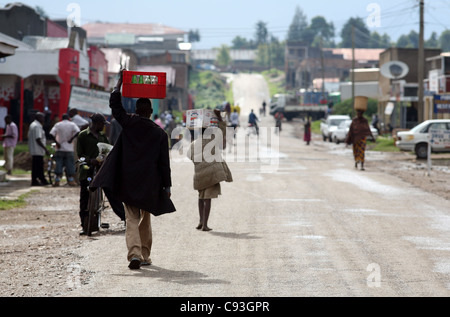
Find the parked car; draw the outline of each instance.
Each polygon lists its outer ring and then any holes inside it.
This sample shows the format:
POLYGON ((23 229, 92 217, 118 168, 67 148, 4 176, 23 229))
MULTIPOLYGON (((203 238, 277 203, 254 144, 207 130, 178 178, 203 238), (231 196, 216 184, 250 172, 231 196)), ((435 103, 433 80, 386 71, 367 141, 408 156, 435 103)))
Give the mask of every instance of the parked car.
MULTIPOLYGON (((344 142, 347 136, 351 126, 352 120, 346 120, 341 123, 335 131, 334 129, 331 136, 331 140, 337 144, 344 142)), ((372 134, 375 139, 371 140, 371 141, 375 142, 379 135, 378 136, 378 131, 379 130, 375 129, 371 124, 370 127, 372 134)))
MULTIPOLYGON (((426 159, 428 156, 428 135, 430 130, 443 130, 450 131, 450 119, 446 119, 442 120, 429 120, 422 123, 417 126, 409 131, 403 131, 397 133, 397 140, 396 145, 401 151, 415 152, 418 158, 422 159, 426 159)), ((446 147, 444 144, 438 145, 433 144, 431 149, 432 153, 450 152, 450 147, 446 147)))
POLYGON ((343 122, 347 120, 351 120, 350 116, 344 115, 330 115, 322 122, 320 127, 324 142, 328 140, 327 139, 331 142, 333 141, 332 136, 333 131, 337 130, 338 126, 343 122))

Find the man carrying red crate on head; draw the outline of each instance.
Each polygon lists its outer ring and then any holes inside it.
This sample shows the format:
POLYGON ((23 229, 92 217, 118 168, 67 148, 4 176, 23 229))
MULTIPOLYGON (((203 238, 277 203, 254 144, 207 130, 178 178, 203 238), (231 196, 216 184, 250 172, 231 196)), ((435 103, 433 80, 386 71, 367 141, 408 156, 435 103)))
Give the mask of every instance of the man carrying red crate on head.
POLYGON ((107 158, 90 188, 108 188, 125 204, 126 222, 126 240, 128 251, 129 268, 133 270, 140 269, 141 265, 151 265, 150 258, 152 243, 151 214, 158 216, 176 211, 175 207, 170 199, 172 187, 168 137, 167 133, 150 119, 153 112, 151 100, 143 97, 137 101, 135 115, 127 114, 122 104, 122 98, 121 89, 123 82, 124 71, 121 71, 118 83, 111 95, 110 104, 114 118, 119 122, 123 129, 114 148, 107 158))

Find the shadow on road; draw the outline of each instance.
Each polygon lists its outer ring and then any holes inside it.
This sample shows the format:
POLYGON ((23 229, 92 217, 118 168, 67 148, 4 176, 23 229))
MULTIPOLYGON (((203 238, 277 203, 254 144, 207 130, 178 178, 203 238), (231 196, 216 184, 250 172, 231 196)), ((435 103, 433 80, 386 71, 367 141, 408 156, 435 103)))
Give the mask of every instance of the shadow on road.
MULTIPOLYGON (((132 272, 132 276, 135 276, 140 278, 143 277, 158 279, 163 282, 180 284, 183 285, 210 284, 230 284, 230 282, 224 280, 216 279, 208 279, 208 276, 202 273, 193 271, 180 271, 170 270, 155 266, 152 265, 148 267, 144 267, 139 270, 132 272)), ((117 276, 131 276, 128 274, 114 274, 117 276)))
POLYGON ((236 239, 246 239, 250 240, 257 239, 262 239, 259 237, 253 236, 249 233, 235 233, 219 232, 211 231, 210 234, 216 236, 225 238, 236 239))

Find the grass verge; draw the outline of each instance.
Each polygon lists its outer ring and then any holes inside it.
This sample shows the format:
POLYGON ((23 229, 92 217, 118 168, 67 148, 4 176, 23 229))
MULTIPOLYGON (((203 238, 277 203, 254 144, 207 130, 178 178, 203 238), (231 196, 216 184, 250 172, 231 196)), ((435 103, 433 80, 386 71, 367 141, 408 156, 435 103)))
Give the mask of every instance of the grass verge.
POLYGON ((0 202, 0 210, 3 211, 24 207, 26 204, 26 199, 37 191, 35 190, 20 196, 18 199, 14 200, 9 200, 1 199, 0 202))

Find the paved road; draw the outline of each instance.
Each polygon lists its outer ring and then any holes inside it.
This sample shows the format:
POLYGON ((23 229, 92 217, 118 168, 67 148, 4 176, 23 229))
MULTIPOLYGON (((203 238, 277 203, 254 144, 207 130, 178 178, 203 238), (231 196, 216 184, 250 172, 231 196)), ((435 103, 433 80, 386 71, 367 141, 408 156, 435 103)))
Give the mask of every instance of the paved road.
MULTIPOLYGON (((124 234, 103 235, 76 251, 85 259, 80 262, 81 269, 95 273, 89 283, 73 291, 70 296, 91 296, 212 297, 385 296, 450 296, 450 202, 415 188, 393 176, 370 169, 370 160, 383 160, 383 155, 370 156, 366 172, 354 171, 350 150, 337 149, 329 144, 318 141, 309 147, 293 136, 295 124, 286 124, 278 143, 275 137, 270 138, 271 144, 262 136, 259 149, 228 155, 227 160, 235 178, 235 183, 223 185, 223 196, 213 202, 210 224, 214 230, 208 234, 194 229, 198 222, 197 195, 192 188, 193 165, 175 155, 173 165, 174 201, 178 209, 177 213, 153 219, 154 245, 152 256, 153 266, 135 272, 127 269, 124 234)), ((241 85, 250 98, 246 96, 246 106, 252 107, 265 97, 258 95, 260 80, 246 74, 241 85)), ((245 138, 245 131, 241 130, 237 142, 236 152, 256 145, 245 138)), ((272 119, 264 118, 261 126, 273 127, 272 119)))

